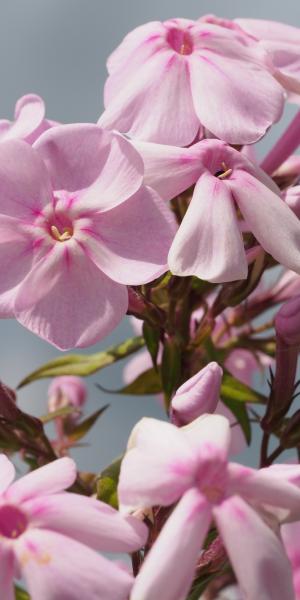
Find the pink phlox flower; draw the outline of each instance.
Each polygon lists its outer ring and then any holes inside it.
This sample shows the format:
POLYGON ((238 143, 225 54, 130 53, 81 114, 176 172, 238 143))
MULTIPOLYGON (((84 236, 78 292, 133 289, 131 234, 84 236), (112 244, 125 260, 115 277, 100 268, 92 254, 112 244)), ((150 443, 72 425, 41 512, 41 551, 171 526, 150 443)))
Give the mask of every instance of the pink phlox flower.
POLYGON ((295 523, 286 524, 281 527, 281 534, 286 551, 292 566, 293 573, 293 577, 295 596, 295 600, 300 600, 300 522, 295 523))
POLYGON ((84 598, 91 600, 126 600, 133 582, 133 577, 117 565, 100 555, 97 551, 114 552, 131 552, 143 546, 147 537, 147 528, 143 523, 132 517, 126 519, 117 511, 106 504, 91 498, 63 491, 74 483, 76 476, 76 464, 69 458, 59 459, 26 475, 12 484, 15 474, 13 464, 2 454, 0 460, 1 471, 0 486, 0 595, 3 600, 13 600, 15 596, 13 583, 15 579, 24 579, 32 600, 52 600, 56 599, 77 600, 84 598))
POLYGON ((267 52, 273 66, 273 74, 287 91, 290 101, 299 104, 300 100, 300 29, 280 22, 256 19, 243 19, 239 18, 234 21, 240 28, 260 42, 261 47, 267 52))
POLYGON ((116 129, 137 139, 181 146, 189 145, 196 139, 201 125, 215 136, 232 144, 246 144, 255 142, 262 137, 270 126, 280 118, 284 102, 283 90, 270 72, 267 55, 257 42, 236 26, 229 29, 214 23, 207 23, 185 19, 171 19, 162 23, 157 21, 145 24, 131 31, 109 58, 107 65, 109 73, 104 92, 105 110, 98 123, 105 128, 116 129))
POLYGON ((155 191, 143 185, 143 161, 130 143, 119 135, 106 132, 93 124, 58 125, 45 132, 32 147, 21 141, 13 140, 0 144, 0 213, 1 251, 0 316, 15 316, 24 326, 61 349, 91 345, 109 333, 121 321, 128 307, 128 295, 126 285, 146 283, 166 271, 167 254, 175 231, 174 219, 170 211, 162 202, 155 191))
POLYGON ((144 419, 136 425, 129 440, 128 450, 122 463, 118 490, 121 507, 125 512, 135 506, 167 506, 177 504, 146 559, 135 582, 130 600, 155 600, 161 597, 165 600, 184 599, 192 582, 197 562, 208 530, 213 519, 217 527, 241 588, 247 599, 268 598, 294 600, 291 569, 280 539, 269 525, 269 521, 298 520, 300 512, 300 490, 286 480, 257 470, 226 462, 230 445, 230 427, 227 419, 219 415, 205 415, 185 427, 177 428, 171 424, 151 419, 144 419))
POLYGON ((279 189, 263 171, 239 152, 218 140, 204 140, 186 149, 144 142, 134 142, 143 158, 145 166, 145 182, 155 188, 164 200, 169 200, 195 184, 190 204, 171 246, 168 258, 169 269, 176 275, 181 276, 195 275, 202 279, 217 283, 247 278, 248 267, 241 230, 241 214, 248 229, 253 233, 258 243, 281 264, 300 274, 300 224, 293 213, 281 198, 279 189))
POLYGON ((0 142, 1 142, 13 139, 20 139, 25 141, 30 144, 34 143, 42 133, 56 124, 56 123, 45 118, 45 105, 42 98, 35 94, 27 94, 19 99, 15 106, 14 122, 4 119, 0 119, 0 142))
POLYGON ((60 376, 53 379, 48 389, 48 406, 49 412, 53 412, 68 406, 74 407, 75 411, 70 415, 72 421, 77 420, 80 415, 81 415, 82 409, 87 400, 87 393, 88 395, 87 387, 82 378, 75 376, 60 376))

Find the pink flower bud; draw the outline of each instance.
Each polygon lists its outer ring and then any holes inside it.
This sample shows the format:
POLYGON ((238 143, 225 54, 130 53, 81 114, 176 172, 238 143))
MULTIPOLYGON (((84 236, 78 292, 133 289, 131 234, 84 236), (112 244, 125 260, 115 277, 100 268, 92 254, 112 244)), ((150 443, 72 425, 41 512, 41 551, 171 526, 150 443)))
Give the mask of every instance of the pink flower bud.
POLYGON ((281 307, 276 316, 275 321, 276 334, 282 342, 289 346, 296 346, 300 345, 300 294, 288 301, 281 307))
MULTIPOLYGON (((81 378, 74 376, 63 376, 53 379, 48 390, 48 404, 49 412, 53 412, 61 408, 68 406, 73 406, 79 409, 85 404, 87 397, 87 389, 85 384, 81 378)), ((80 414, 80 410, 72 415, 72 419, 80 414)))
POLYGON ((217 406, 220 394, 220 388, 223 372, 220 366, 215 362, 211 362, 205 367, 179 387, 175 395, 172 400, 171 407, 171 417, 174 424, 178 426, 186 425, 204 413, 213 413, 217 406))

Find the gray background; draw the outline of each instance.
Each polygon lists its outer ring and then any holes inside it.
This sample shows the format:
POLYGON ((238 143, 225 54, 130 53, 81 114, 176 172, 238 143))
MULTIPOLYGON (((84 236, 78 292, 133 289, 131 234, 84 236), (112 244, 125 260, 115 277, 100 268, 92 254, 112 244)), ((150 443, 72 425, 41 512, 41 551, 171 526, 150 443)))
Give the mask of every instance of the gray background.
MULTIPOLYGON (((0 77, 1 81, 0 118, 12 118, 15 101, 25 93, 34 92, 45 98, 48 118, 64 122, 80 122, 95 121, 102 110, 102 90, 106 75, 105 62, 107 57, 129 30, 149 20, 162 20, 172 17, 197 18, 206 12, 229 18, 240 16, 281 20, 300 27, 300 2, 296 0, 286 0, 282 2, 271 0, 248 1, 218 0, 201 1, 197 0, 90 0, 0 0, 0 77)), ((144 415, 161 417, 163 414, 156 399, 142 397, 108 396, 97 391, 94 384, 97 380, 106 387, 117 388, 122 382, 121 376, 122 368, 112 367, 89 379, 90 402, 87 408, 89 413, 108 401, 112 404, 88 438, 89 446, 73 453, 81 469, 99 470, 122 451, 131 428, 136 421, 144 415)), ((15 387, 23 376, 44 362, 58 355, 58 351, 26 330, 15 321, 1 320, 0 325, 1 348, 0 353, 0 378, 8 384, 15 387)), ((47 381, 33 384, 19 393, 21 408, 38 415, 46 412, 47 381)), ((131 335, 131 327, 125 322, 110 336, 87 352, 94 352, 131 335)), ((295 111, 295 107, 289 107, 282 122, 274 128, 261 145, 260 153, 264 152, 278 136, 295 111)), ((253 448, 247 454, 246 462, 255 464, 257 449, 253 448)))

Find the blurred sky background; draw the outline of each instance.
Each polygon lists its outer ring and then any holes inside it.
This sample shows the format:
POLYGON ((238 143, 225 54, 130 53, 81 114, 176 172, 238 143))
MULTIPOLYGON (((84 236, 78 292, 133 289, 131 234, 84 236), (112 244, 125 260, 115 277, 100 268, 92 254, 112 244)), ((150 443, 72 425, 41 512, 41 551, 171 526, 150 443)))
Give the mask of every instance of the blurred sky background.
MULTIPOLYGON (((63 122, 95 122, 103 109, 102 96, 103 85, 106 77, 106 59, 128 31, 147 21, 178 17, 197 18, 206 13, 213 13, 222 17, 233 18, 237 16, 278 20, 300 27, 300 0, 255 0, 251 2, 238 0, 114 0, 0 0, 0 75, 1 81, 0 118, 12 118, 16 100, 25 93, 34 92, 42 96, 46 103, 48 118, 63 122)), ((88 379, 90 399, 86 412, 90 412, 110 401, 110 407, 87 438, 89 445, 72 453, 81 469, 99 471, 123 450, 129 433, 134 423, 144 415, 162 417, 163 413, 157 401, 150 397, 109 396, 99 392, 95 387, 95 382, 100 382, 103 386, 117 389, 122 383, 122 368, 120 362, 118 366, 110 367, 88 379)), ((1 348, 0 353, 0 379, 14 388, 24 376, 43 363, 59 355, 58 351, 26 330, 14 320, 1 320, 0 325, 1 348)), ((46 413, 47 380, 30 385, 19 392, 20 407, 27 411, 39 415, 46 413)), ((133 334, 127 319, 112 335, 85 352, 96 352, 133 334)), ((280 124, 275 126, 260 145, 259 151, 261 155, 270 147, 295 112, 295 107, 288 107, 280 124)), ((257 458, 257 447, 248 452, 246 462, 255 466, 257 458)))

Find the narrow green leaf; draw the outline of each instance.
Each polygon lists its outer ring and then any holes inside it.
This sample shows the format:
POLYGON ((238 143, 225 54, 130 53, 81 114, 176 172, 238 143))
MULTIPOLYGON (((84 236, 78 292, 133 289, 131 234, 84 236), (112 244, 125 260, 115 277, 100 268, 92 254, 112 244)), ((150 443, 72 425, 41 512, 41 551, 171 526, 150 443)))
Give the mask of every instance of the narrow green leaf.
POLYGON ((251 441, 251 426, 247 410, 246 405, 241 402, 240 401, 223 397, 221 392, 221 398, 224 403, 231 411, 235 417, 237 421, 241 427, 246 439, 247 444, 250 445, 251 441))
POLYGON ((28 593, 23 589, 17 585, 15 585, 15 600, 30 600, 30 597, 28 593))
POLYGON ((175 339, 170 339, 165 341, 162 359, 161 370, 161 375, 162 385, 165 396, 166 404, 168 404, 171 397, 172 393, 176 388, 180 380, 181 370, 181 351, 175 339))
POLYGON ((233 400, 243 403, 247 402, 250 403, 260 403, 265 404, 267 400, 266 397, 261 394, 230 375, 225 373, 223 377, 221 388, 221 394, 224 399, 233 400))
POLYGON ((152 368, 140 374, 134 381, 127 385, 122 388, 115 390, 107 390, 106 388, 102 388, 100 385, 96 384, 99 389, 108 393, 128 395, 139 395, 156 394, 162 392, 162 386, 160 376, 158 372, 153 368, 152 368))
POLYGON ((71 406, 66 406, 61 408, 40 417, 39 416, 40 421, 45 424, 52 421, 57 418, 60 417, 64 417, 78 411, 77 407, 71 406))
POLYGON ((122 459, 124 458, 121 456, 116 459, 113 463, 103 470, 97 480, 97 498, 102 501, 114 507, 114 508, 118 508, 118 499, 117 490, 122 459))
POLYGON ((107 404, 85 419, 76 425, 72 426, 72 430, 68 433, 67 424, 66 425, 66 432, 68 435, 68 439, 71 443, 75 443, 84 437, 108 407, 109 405, 107 404))
POLYGON ((135 352, 144 346, 145 342, 143 336, 139 336, 126 340, 118 345, 111 347, 107 350, 90 355, 71 354, 59 357, 47 363, 24 378, 17 387, 20 388, 36 380, 43 378, 54 377, 62 375, 68 375, 87 376, 98 371, 111 364, 135 352))
POLYGON ((152 359, 153 365, 155 368, 157 365, 157 358, 159 349, 160 335, 160 330, 151 326, 145 321, 143 325, 143 334, 146 345, 152 359))

